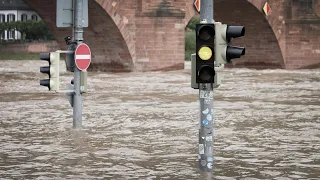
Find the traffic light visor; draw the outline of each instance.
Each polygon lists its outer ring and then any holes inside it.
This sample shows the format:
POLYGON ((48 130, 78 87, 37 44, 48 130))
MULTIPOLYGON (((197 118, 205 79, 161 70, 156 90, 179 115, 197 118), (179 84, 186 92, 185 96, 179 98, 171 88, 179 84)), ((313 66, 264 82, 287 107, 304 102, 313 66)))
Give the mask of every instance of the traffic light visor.
POLYGON ((203 60, 208 60, 212 57, 213 53, 212 49, 210 47, 204 46, 205 47, 201 47, 198 52, 199 57, 203 60))
POLYGON ((243 55, 245 55, 245 48, 243 47, 232 46, 228 46, 227 48, 227 52, 226 52, 228 60, 229 59, 239 58, 243 55))
POLYGON ((40 58, 41 60, 45 60, 49 61, 50 59, 50 53, 40 53, 40 58))
POLYGON ((238 38, 236 37, 241 37, 245 35, 245 27, 243 26, 228 26, 227 29, 227 33, 226 31, 227 37, 238 38))
POLYGON ((200 39, 205 40, 209 40, 209 39, 214 37, 215 36, 215 32, 213 27, 212 26, 204 25, 202 26, 201 26, 198 32, 198 35, 200 39))
POLYGON ((40 79, 40 84, 41 86, 45 86, 49 88, 49 90, 51 90, 50 81, 50 79, 42 79, 41 81, 40 79))

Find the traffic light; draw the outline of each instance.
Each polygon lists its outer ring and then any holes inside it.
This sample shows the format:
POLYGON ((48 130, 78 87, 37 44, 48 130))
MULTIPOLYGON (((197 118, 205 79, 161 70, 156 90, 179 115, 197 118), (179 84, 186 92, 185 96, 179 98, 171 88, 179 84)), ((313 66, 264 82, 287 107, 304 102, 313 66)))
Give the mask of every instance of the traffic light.
POLYGON ((216 34, 215 45, 215 53, 216 51, 215 60, 217 65, 231 63, 231 59, 238 58, 239 58, 243 55, 245 55, 245 48, 243 47, 232 46, 231 43, 232 38, 234 38, 241 37, 245 35, 245 27, 241 26, 232 26, 225 24, 221 24, 220 22, 216 22, 215 25, 216 34))
POLYGON ((49 53, 41 53, 40 55, 40 59, 43 60, 47 61, 49 62, 49 66, 46 66, 40 67, 40 72, 43 73, 47 74, 49 75, 49 79, 41 79, 40 81, 40 85, 45 86, 49 88, 49 91, 59 91, 59 69, 60 53, 56 52, 51 52, 49 53))
POLYGON ((215 73, 214 68, 214 49, 215 29, 214 24, 197 24, 196 27, 196 74, 197 74, 196 78, 196 82, 199 83, 213 83, 214 81, 214 77, 215 73))

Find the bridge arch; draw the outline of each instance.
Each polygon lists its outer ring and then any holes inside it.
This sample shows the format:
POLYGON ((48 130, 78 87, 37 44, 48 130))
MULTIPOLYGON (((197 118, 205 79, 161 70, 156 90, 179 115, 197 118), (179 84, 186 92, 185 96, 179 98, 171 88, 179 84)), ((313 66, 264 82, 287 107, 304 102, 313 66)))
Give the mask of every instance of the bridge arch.
MULTIPOLYGON (((95 1, 89 0, 89 27, 84 29, 84 42, 88 44, 92 51, 92 56, 95 62, 90 65, 89 69, 97 69, 101 71, 108 71, 113 72, 122 71, 132 71, 134 68, 133 64, 134 54, 134 49, 132 39, 126 26, 126 21, 117 10, 122 7, 120 7, 121 2, 113 3, 111 1, 97 0, 95 1)), ((44 2, 41 0, 26 0, 26 3, 35 10, 48 25, 61 48, 66 47, 64 40, 64 37, 72 35, 72 28, 56 28, 56 0, 48 0, 44 2)))
MULTIPOLYGON (((284 66, 285 49, 284 42, 284 38, 282 38, 281 29, 277 28, 282 26, 278 24, 275 24, 280 22, 274 18, 279 16, 273 16, 276 12, 273 10, 272 14, 268 17, 263 14, 262 9, 266 1, 267 0, 214 0, 214 19, 217 21, 228 24, 245 26, 246 30, 246 35, 242 38, 233 39, 233 45, 246 46, 246 55, 239 59, 235 59, 232 64, 237 67, 264 68, 283 68, 284 66)), ((185 24, 187 25, 192 17, 198 14, 193 7, 193 2, 186 0, 187 7, 186 12, 186 19, 185 24)))
MULTIPOLYGON (((183 28, 196 13, 193 6, 193 1, 189 0, 155 0, 151 1, 147 0, 118 0, 114 1, 110 0, 89 0, 89 27, 84 29, 84 38, 86 43, 91 47, 93 54, 93 62, 89 69, 112 72, 121 71, 169 69, 168 67, 182 68, 184 58, 183 28), (175 17, 169 16, 153 16, 160 10, 163 12, 169 12, 175 17), (172 54, 174 56, 162 56, 167 53, 172 54)), ((284 66, 284 59, 286 50, 285 33, 285 26, 281 18, 284 13, 280 12, 282 8, 274 8, 272 14, 267 17, 261 12, 264 4, 267 0, 215 0, 215 20, 234 25, 244 25, 246 28, 246 36, 243 38, 238 38, 233 41, 233 45, 239 45, 247 47, 246 56, 235 60, 233 64, 238 67, 267 68, 280 68, 284 66)), ((46 22, 56 38, 59 44, 61 49, 67 49, 63 38, 72 34, 72 28, 56 28, 56 0, 48 0, 44 2, 41 0, 25 0, 42 18, 46 22)), ((273 8, 284 2, 276 0, 269 0, 273 8)))

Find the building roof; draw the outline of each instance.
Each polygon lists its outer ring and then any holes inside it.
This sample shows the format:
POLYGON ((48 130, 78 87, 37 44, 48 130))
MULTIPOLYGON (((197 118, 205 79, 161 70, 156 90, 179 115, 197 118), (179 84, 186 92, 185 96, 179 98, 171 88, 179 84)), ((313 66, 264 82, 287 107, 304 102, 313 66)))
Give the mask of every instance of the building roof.
POLYGON ((24 0, 0 0, 0 10, 33 10, 24 2, 22 1, 24 0))

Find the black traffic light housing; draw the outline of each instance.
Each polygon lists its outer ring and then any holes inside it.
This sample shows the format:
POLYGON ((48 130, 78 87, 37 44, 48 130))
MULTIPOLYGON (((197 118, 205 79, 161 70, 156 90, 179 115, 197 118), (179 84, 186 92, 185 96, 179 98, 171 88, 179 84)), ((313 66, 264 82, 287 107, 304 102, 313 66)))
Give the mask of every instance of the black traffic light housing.
POLYGON ((196 78, 196 82, 199 83, 214 83, 214 74, 215 76, 214 67, 214 46, 215 32, 215 28, 214 24, 197 24, 196 27, 196 74, 197 74, 196 78), (202 50, 204 51, 199 51, 202 50))

